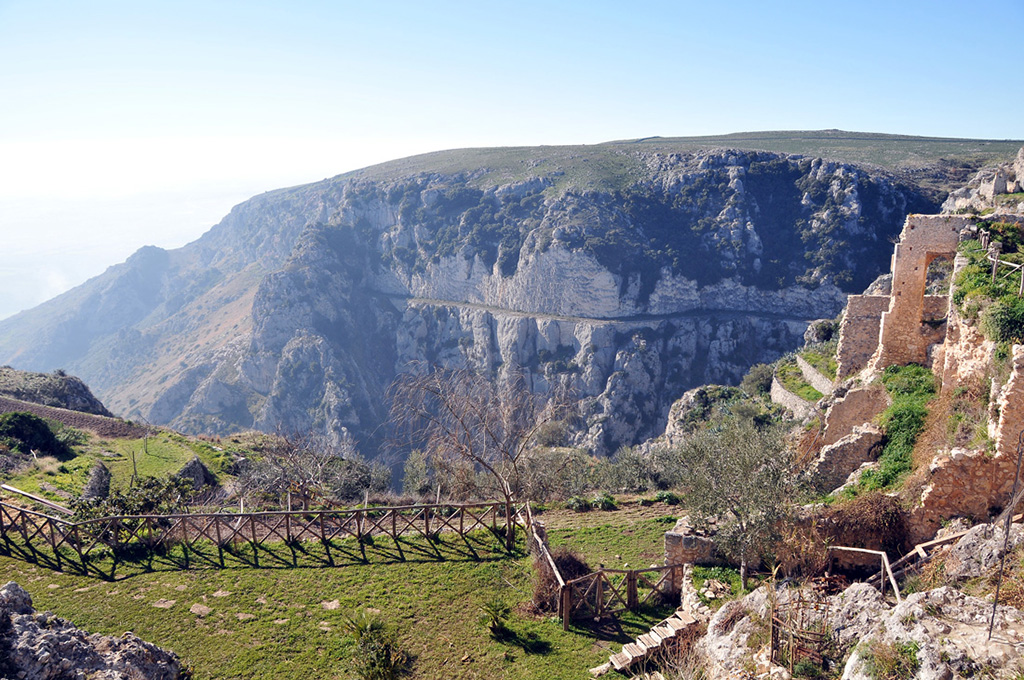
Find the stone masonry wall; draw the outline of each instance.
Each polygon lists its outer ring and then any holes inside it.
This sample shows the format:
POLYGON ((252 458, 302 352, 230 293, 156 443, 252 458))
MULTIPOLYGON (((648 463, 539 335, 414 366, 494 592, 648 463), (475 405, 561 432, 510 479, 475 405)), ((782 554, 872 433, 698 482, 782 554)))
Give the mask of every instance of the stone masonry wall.
POLYGON ((804 400, 795 394, 785 389, 779 381, 773 377, 770 392, 770 397, 772 402, 780 405, 792 412, 795 418, 801 419, 810 416, 814 411, 814 405, 804 400))
POLYGON ((847 308, 842 321, 837 353, 838 368, 837 379, 841 380, 856 374, 865 367, 878 346, 882 313, 888 310, 890 300, 889 296, 873 295, 854 295, 849 297, 847 308))
POLYGON ((925 295, 928 264, 937 256, 955 254, 961 231, 974 223, 972 217, 949 215, 910 215, 907 219, 899 241, 895 246, 892 261, 892 292, 889 309, 882 316, 878 348, 871 362, 873 368, 880 369, 893 364, 904 365, 910 363, 926 364, 928 347, 935 341, 930 327, 922 322, 925 318, 925 295))
MULTIPOLYGON (((914 541, 926 540, 931 537, 945 519, 962 515, 979 521, 1002 509, 1011 496, 1016 466, 1018 437, 1024 426, 1024 345, 1013 345, 1013 365, 1010 377, 995 400, 1000 415, 995 431, 995 454, 983 449, 972 451, 957 449, 937 455, 930 466, 919 502, 911 512, 909 526, 914 541)), ((972 378, 972 373, 983 376, 991 357, 991 343, 969 332, 974 329, 955 320, 950 331, 956 331, 957 343, 947 340, 945 367, 951 381, 943 387, 950 390, 972 378)))
POLYGON ((798 355, 796 355, 796 362, 805 380, 813 387, 824 395, 827 396, 831 394, 834 388, 833 381, 830 380, 823 374, 798 355))
POLYGON ((835 400, 827 412, 824 429, 822 433, 822 445, 827 446, 835 443, 853 432, 854 427, 868 423, 888 407, 891 402, 885 390, 881 385, 874 383, 867 386, 851 389, 842 397, 835 400))

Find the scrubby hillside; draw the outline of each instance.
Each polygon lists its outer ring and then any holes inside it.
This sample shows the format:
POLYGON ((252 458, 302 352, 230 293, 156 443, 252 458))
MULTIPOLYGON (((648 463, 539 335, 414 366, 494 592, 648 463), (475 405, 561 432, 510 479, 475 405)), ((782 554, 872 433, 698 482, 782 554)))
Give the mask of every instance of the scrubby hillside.
POLYGON ((108 417, 113 416, 92 393, 88 386, 76 377, 67 375, 63 370, 57 370, 50 374, 16 370, 8 366, 2 366, 0 370, 0 395, 18 400, 108 417))

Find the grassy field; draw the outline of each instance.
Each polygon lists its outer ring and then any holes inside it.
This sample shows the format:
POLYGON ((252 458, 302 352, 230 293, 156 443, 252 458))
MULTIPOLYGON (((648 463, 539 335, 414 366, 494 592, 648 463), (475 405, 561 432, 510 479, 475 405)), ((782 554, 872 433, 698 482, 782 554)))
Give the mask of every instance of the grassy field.
POLYGON ((655 137, 578 146, 512 147, 449 150, 395 160, 340 176, 344 178, 389 179, 423 172, 466 173, 476 185, 493 185, 522 180, 529 176, 552 176, 555 188, 620 189, 651 173, 640 154, 669 154, 721 148, 773 152, 825 158, 850 163, 874 165, 938 189, 948 189, 947 184, 960 185, 971 171, 989 163, 1011 161, 1024 143, 1020 140, 982 140, 939 138, 827 130, 754 132, 702 137, 655 137), (936 170, 936 177, 925 177, 920 172, 925 169, 936 170))
POLYGON ((78 496, 88 477, 89 471, 96 462, 105 463, 112 475, 112 486, 122 488, 127 486, 135 469, 139 476, 165 476, 174 473, 196 456, 214 473, 220 475, 229 459, 227 451, 232 445, 216 446, 208 442, 160 429, 155 435, 146 439, 106 439, 91 435, 88 443, 75 447, 76 457, 62 462, 50 457, 43 457, 4 481, 24 491, 42 496, 59 503, 68 501, 67 495, 78 496))
MULTIPOLYGON (((301 546, 296 568, 287 547, 279 546, 276 559, 262 557, 260 569, 246 565, 246 559, 229 559, 225 569, 193 556, 191 570, 171 569, 165 559, 152 564, 121 564, 113 580, 56 571, 8 554, 0 555, 0 580, 16 580, 32 594, 37 610, 49 610, 91 632, 118 635, 127 630, 178 653, 194 670, 196 678, 351 678, 352 641, 341 629, 344 614, 363 608, 375 608, 397 628, 401 644, 414 657, 411 678, 587 678, 587 669, 601 663, 625 641, 641 633, 670 610, 646 610, 597 631, 576 627, 565 633, 558 619, 531 614, 528 604, 532 590, 530 558, 521 551, 507 556, 491 534, 481 531, 468 543, 447 536, 431 545, 422 540, 403 541, 404 561, 388 538, 367 547, 363 563, 353 541, 335 559, 336 567, 323 567, 318 545, 301 546), (495 596, 514 607, 508 626, 514 633, 503 642, 492 640, 480 619, 480 604, 495 596)), ((638 513, 630 509, 573 516, 562 511, 549 513, 551 543, 572 545, 596 565, 615 566, 614 554, 631 564, 660 561, 663 532, 670 527, 669 507, 658 504, 638 513)))

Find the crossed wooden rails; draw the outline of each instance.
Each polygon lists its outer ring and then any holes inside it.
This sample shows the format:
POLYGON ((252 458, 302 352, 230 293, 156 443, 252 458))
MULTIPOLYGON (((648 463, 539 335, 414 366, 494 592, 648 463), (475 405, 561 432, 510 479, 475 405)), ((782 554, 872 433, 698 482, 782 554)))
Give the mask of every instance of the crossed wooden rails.
POLYGON ((627 611, 634 611, 675 587, 674 571, 683 569, 683 564, 632 570, 601 569, 596 572, 568 581, 561 590, 560 612, 563 619, 563 627, 567 629, 572 619, 590 617, 597 619, 627 611))
POLYGON ((203 539, 219 547, 237 543, 250 543, 255 548, 269 542, 319 541, 326 545, 335 538, 354 538, 360 541, 377 536, 387 536, 396 541, 403 535, 417 535, 431 539, 443 532, 453 532, 463 537, 478 529, 489 529, 494 532, 515 522, 520 510, 514 507, 510 509, 503 503, 440 504, 365 508, 345 510, 274 511, 246 513, 207 513, 163 515, 116 516, 74 522, 0 502, 0 539, 8 541, 19 536, 28 546, 43 543, 57 555, 62 547, 68 547, 84 564, 93 551, 137 545, 152 551, 175 544, 190 547, 203 539))

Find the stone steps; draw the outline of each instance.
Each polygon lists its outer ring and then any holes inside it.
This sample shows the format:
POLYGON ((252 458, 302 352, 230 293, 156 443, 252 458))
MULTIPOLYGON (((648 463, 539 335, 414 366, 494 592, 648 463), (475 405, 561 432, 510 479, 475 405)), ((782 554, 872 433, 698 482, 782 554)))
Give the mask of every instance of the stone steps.
MULTIPOLYGON (((609 662, 590 671, 595 677, 613 669, 620 672, 625 672, 635 663, 649 657, 673 641, 680 633, 698 622, 696 618, 686 611, 677 610, 673 615, 653 626, 649 632, 641 635, 633 642, 624 644, 621 652, 610 656, 609 662)), ((643 678, 655 678, 662 677, 659 672, 634 677, 643 678)))

